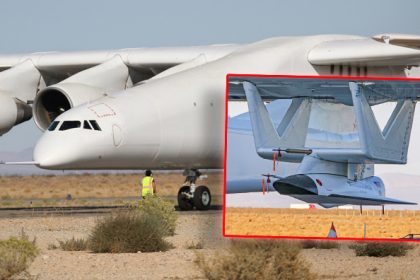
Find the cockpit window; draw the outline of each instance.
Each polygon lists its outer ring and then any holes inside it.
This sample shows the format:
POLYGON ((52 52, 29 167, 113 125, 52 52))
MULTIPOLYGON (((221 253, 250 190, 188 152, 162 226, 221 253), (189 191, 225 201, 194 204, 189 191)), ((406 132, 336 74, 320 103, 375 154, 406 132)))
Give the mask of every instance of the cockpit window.
POLYGON ((59 130, 61 131, 77 128, 81 127, 81 122, 79 121, 64 121, 61 126, 59 130))
POLYGON ((91 124, 94 130, 102 131, 101 130, 101 129, 98 124, 95 120, 90 120, 90 124, 91 124))
POLYGON ((59 121, 53 121, 48 128, 49 131, 54 131, 58 125, 59 123, 59 121))
POLYGON ((91 130, 92 128, 90 125, 88 121, 84 120, 83 124, 83 128, 86 129, 87 129, 91 130))

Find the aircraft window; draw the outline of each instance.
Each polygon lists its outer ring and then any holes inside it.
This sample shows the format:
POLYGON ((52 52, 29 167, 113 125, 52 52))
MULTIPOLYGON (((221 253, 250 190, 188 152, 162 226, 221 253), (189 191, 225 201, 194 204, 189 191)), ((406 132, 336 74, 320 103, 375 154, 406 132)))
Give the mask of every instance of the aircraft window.
POLYGON ((88 129, 91 130, 92 128, 89 123, 88 121, 84 120, 83 127, 84 129, 88 129))
POLYGON ((94 130, 102 131, 101 130, 101 129, 98 124, 95 120, 90 120, 90 123, 94 130))
POLYGON ((81 126, 81 122, 79 121, 64 121, 59 130, 62 131, 71 129, 78 128, 81 126))
POLYGON ((54 131, 58 125, 59 123, 59 121, 53 121, 48 128, 49 131, 54 131))

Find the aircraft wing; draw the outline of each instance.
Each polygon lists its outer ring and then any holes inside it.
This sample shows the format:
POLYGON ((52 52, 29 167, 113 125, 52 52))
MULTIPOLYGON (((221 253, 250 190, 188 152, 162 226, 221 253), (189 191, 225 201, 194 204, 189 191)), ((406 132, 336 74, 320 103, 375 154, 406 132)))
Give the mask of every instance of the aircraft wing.
POLYGON ((343 205, 348 204, 359 205, 357 204, 368 205, 396 204, 417 205, 417 203, 410 202, 392 198, 381 196, 374 196, 364 195, 363 197, 359 196, 355 196, 335 194, 332 194, 327 196, 321 195, 309 195, 305 197, 305 195, 294 195, 295 198, 305 201, 309 203, 328 204, 341 204, 343 205))
POLYGON ((318 99, 326 99, 348 105, 353 105, 351 98, 351 92, 349 88, 349 83, 355 80, 360 81, 365 81, 366 87, 368 89, 366 97, 370 105, 378 104, 387 101, 395 101, 401 99, 409 99, 420 100, 420 80, 395 79, 391 80, 370 79, 364 80, 363 78, 351 79, 347 77, 342 79, 336 78, 332 79, 328 78, 288 76, 267 76, 237 75, 233 74, 229 78, 229 100, 246 100, 244 89, 242 83, 249 82, 255 85, 264 101, 269 101, 277 99, 307 98, 318 99))
POLYGON ((314 47, 308 54, 308 61, 314 65, 348 65, 357 66, 361 65, 370 66, 393 66, 418 65, 420 61, 420 49, 414 48, 413 46, 419 47, 420 41, 420 36, 418 36, 408 38, 401 38, 399 41, 396 37, 392 42, 384 37, 377 37, 364 39, 348 40, 340 40, 324 42, 314 47))
POLYGON ((0 55, 0 71, 6 70, 29 59, 40 72, 51 74, 62 79, 81 71, 103 63, 116 56, 120 56, 125 65, 138 71, 146 72, 153 76, 160 72, 169 68, 192 60, 202 55, 207 62, 224 56, 238 48, 238 45, 230 45, 225 45, 196 46, 186 47, 172 47, 150 48, 140 48, 113 50, 95 51, 65 52, 50 52, 26 54, 4 55, 0 55))

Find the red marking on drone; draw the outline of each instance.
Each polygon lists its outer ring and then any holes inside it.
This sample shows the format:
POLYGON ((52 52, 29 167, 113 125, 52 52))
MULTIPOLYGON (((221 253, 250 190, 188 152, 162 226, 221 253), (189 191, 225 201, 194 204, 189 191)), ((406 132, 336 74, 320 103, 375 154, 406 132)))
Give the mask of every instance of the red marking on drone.
POLYGON ((274 152, 273 155, 273 172, 277 171, 276 170, 276 154, 278 153, 274 152))
POLYGON ((265 185, 265 180, 263 177, 262 182, 262 190, 264 196, 265 194, 265 190, 266 192, 265 185))

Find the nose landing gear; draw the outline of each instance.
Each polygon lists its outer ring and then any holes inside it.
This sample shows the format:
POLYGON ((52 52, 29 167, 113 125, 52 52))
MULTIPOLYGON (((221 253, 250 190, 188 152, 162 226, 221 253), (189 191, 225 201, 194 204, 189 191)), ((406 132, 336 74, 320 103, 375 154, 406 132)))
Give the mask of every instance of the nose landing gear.
POLYGON ((196 169, 191 169, 189 170, 185 170, 183 174, 186 178, 183 186, 179 189, 178 196, 178 205, 181 210, 186 211, 195 209, 200 210, 208 210, 211 205, 211 194, 209 189, 203 185, 197 187, 195 183, 198 177, 202 177, 200 172, 196 169))

